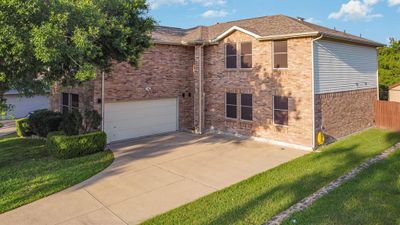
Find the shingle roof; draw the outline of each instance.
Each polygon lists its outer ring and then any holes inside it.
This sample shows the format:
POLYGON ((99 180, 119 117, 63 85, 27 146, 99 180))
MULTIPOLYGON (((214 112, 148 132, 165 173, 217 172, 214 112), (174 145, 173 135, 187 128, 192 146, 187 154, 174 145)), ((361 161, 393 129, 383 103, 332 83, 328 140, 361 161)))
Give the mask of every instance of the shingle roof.
POLYGON ((283 36, 304 33, 315 33, 314 35, 320 34, 332 39, 342 39, 346 41, 355 42, 375 46, 383 46, 380 43, 357 36, 307 22, 283 15, 276 15, 272 16, 267 16, 221 23, 209 26, 200 26, 188 29, 161 26, 157 27, 153 33, 153 37, 154 41, 159 42, 175 43, 178 44, 184 42, 191 42, 212 41, 229 29, 234 26, 242 28, 262 37, 275 36, 279 35, 283 36))

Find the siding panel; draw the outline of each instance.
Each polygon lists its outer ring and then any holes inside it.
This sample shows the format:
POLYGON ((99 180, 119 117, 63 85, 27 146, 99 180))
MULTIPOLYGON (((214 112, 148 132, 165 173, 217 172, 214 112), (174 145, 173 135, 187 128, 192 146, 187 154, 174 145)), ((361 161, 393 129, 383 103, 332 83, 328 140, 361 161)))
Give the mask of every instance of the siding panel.
POLYGON ((377 53, 375 48, 347 44, 322 40, 314 42, 314 65, 315 87, 315 92, 316 94, 364 89, 372 88, 376 88, 377 70, 377 53))

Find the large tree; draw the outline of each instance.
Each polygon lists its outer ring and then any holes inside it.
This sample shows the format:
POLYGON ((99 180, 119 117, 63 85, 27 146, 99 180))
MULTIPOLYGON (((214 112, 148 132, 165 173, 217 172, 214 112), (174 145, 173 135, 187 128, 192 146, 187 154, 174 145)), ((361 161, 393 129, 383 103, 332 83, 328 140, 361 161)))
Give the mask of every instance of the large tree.
POLYGON ((388 92, 388 87, 392 85, 400 82, 400 41, 393 38, 390 39, 390 44, 387 46, 379 49, 379 74, 380 96, 381 99, 387 99, 388 92))
POLYGON ((60 82, 65 85, 69 85, 94 79, 97 71, 109 71, 111 67, 111 60, 126 61, 137 67, 141 53, 151 45, 151 32, 154 26, 154 20, 148 16, 148 6, 145 0, 0 0, 0 112, 5 106, 4 93, 10 89, 15 89, 27 96, 44 93, 55 82, 60 82))

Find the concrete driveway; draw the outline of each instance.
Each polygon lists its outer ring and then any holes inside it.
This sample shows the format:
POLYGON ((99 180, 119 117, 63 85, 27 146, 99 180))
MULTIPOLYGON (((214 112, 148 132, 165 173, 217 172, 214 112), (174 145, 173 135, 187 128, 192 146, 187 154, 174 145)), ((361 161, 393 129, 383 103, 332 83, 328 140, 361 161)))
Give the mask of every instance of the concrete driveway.
POLYGON ((186 133, 175 133, 167 135, 147 138, 135 141, 113 144, 111 147, 115 154, 115 161, 111 166, 99 174, 76 186, 30 204, 0 215, 0 224, 31 225, 57 224, 74 225, 102 224, 106 225, 121 224, 136 224, 154 216, 172 209, 247 178, 307 153, 308 152, 280 147, 258 142, 222 136, 199 136, 186 133))
POLYGON ((9 120, 0 120, 0 124, 1 122, 3 125, 3 127, 0 127, 0 137, 16 132, 15 121, 9 120))

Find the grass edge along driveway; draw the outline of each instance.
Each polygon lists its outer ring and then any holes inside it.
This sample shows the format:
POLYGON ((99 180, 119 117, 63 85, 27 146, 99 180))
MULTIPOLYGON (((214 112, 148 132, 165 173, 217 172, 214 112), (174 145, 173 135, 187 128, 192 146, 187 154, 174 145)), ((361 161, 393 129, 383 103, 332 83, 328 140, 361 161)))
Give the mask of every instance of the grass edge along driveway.
POLYGON ((353 135, 323 148, 318 152, 311 153, 259 174, 241 182, 192 202, 146 221, 143 225, 158 224, 211 224, 215 225, 232 224, 261 224, 292 205, 321 188, 333 180, 343 175, 364 161, 380 153, 391 146, 400 141, 400 134, 373 128, 358 134, 353 135))
POLYGON ((90 155, 71 159, 57 159, 50 156, 45 146, 45 141, 43 140, 20 138, 14 134, 0 137, 0 214, 29 203, 57 192, 79 183, 87 179, 101 171, 110 165, 113 160, 113 154, 109 151, 105 151, 90 155))
POLYGON ((292 224, 294 218, 298 224, 324 224, 328 225, 337 224, 400 224, 400 148, 387 158, 375 164, 363 171, 356 177, 321 198, 308 208, 303 211, 294 214, 287 220, 282 223, 287 225, 292 224))

